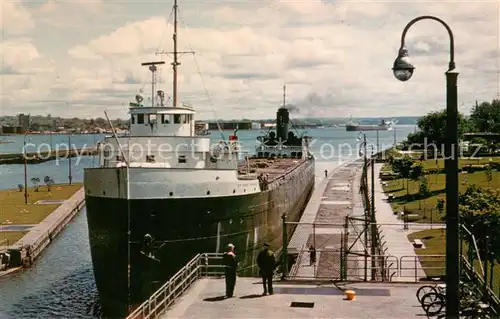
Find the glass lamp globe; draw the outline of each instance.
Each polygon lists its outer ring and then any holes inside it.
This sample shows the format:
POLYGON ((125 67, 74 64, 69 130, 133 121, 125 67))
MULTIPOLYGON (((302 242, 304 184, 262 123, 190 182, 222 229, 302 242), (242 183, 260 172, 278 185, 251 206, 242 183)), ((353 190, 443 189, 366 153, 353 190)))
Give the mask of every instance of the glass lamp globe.
POLYGON ((403 82, 408 80, 412 77, 415 67, 410 63, 408 54, 407 49, 404 47, 399 50, 398 55, 394 62, 392 70, 393 70, 394 75, 398 80, 403 81, 403 82))
POLYGON ((413 71, 412 69, 393 69, 393 73, 396 78, 400 81, 404 82, 409 80, 412 77, 413 71))

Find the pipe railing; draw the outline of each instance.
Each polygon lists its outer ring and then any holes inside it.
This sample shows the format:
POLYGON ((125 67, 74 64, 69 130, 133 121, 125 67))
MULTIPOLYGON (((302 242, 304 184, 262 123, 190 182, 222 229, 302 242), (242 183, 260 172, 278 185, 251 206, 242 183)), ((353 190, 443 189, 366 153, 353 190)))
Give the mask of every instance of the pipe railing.
POLYGON ((206 253, 197 255, 192 259, 162 286, 128 316, 127 319, 152 319, 157 318, 165 313, 168 308, 195 282, 202 277, 217 276, 222 276, 224 273, 224 267, 222 264, 222 254, 218 253, 206 253))

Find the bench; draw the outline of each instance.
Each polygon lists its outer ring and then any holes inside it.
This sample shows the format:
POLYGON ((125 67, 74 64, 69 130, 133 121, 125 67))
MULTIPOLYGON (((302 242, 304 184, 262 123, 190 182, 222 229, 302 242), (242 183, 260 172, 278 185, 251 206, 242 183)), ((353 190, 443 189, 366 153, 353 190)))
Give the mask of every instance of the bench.
POLYGON ((423 242, 419 239, 415 239, 414 238, 413 243, 414 248, 422 248, 423 246, 423 242))

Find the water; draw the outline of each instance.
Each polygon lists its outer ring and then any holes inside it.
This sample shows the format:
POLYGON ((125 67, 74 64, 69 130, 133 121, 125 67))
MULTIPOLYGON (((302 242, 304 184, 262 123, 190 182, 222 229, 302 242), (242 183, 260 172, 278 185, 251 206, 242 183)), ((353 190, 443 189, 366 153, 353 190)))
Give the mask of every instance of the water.
MULTIPOLYGON (((93 276, 86 221, 86 214, 84 209, 54 241, 32 267, 22 272, 0 279, 0 318, 99 318, 99 309, 97 293, 93 276)), ((310 129, 307 134, 317 139, 312 146, 313 152, 319 162, 334 161, 338 163, 358 155, 359 143, 357 139, 359 132, 346 132, 344 128, 310 129)), ((44 163, 28 165, 28 181, 33 177, 51 176, 59 183, 68 182, 68 159, 44 163)), ((13 188, 24 181, 24 165, 0 165, 0 189, 13 188)), ((93 157, 81 157, 79 162, 73 157, 72 162, 73 182, 83 182, 83 168, 97 166, 97 160, 93 157)), ((0 153, 20 152, 24 140, 23 136, 9 136, 3 139, 16 140, 11 144, 0 144, 0 153)), ((103 136, 89 135, 71 136, 71 143, 77 147, 94 145, 103 136)), ((258 131, 239 131, 238 136, 244 147, 249 148, 253 147, 256 137, 262 133, 258 131)), ((394 141, 394 131, 380 131, 379 136, 379 146, 391 146, 394 141)), ((399 142, 414 130, 414 126, 397 126, 396 137, 399 142)), ((50 142, 50 136, 31 136, 30 142, 36 145, 50 142)), ((58 143, 67 143, 69 137, 60 135, 52 135, 53 148, 58 143)), ((367 132, 368 140, 376 145, 376 132, 367 132)), ((220 137, 219 132, 213 130, 211 138, 215 144, 220 137)), ((226 138, 231 132, 225 131, 226 138)))
POLYGON ((20 318, 99 318, 98 298, 93 276, 88 239, 88 232, 86 224, 86 213, 83 209, 61 234, 50 245, 32 267, 26 270, 0 279, 0 319, 9 318, 15 319, 20 318))

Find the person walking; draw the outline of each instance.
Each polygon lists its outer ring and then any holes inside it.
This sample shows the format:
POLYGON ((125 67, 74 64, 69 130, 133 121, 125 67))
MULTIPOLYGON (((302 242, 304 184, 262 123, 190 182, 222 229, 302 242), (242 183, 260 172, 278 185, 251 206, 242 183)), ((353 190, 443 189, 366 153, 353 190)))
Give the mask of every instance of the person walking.
POLYGON ((235 246, 231 243, 227 245, 227 250, 223 256, 223 260, 225 267, 225 273, 226 295, 227 298, 231 298, 233 297, 236 280, 236 274, 238 263, 238 261, 234 252, 235 246))
POLYGON ((325 177, 328 177, 328 171, 326 168, 324 172, 325 173, 325 177))
POLYGON ((273 289, 272 282, 274 271, 276 267, 276 260, 273 252, 269 248, 269 246, 266 242, 263 246, 263 250, 259 254, 257 258, 257 264, 260 270, 260 274, 263 282, 264 291, 262 295, 273 294, 273 289))

